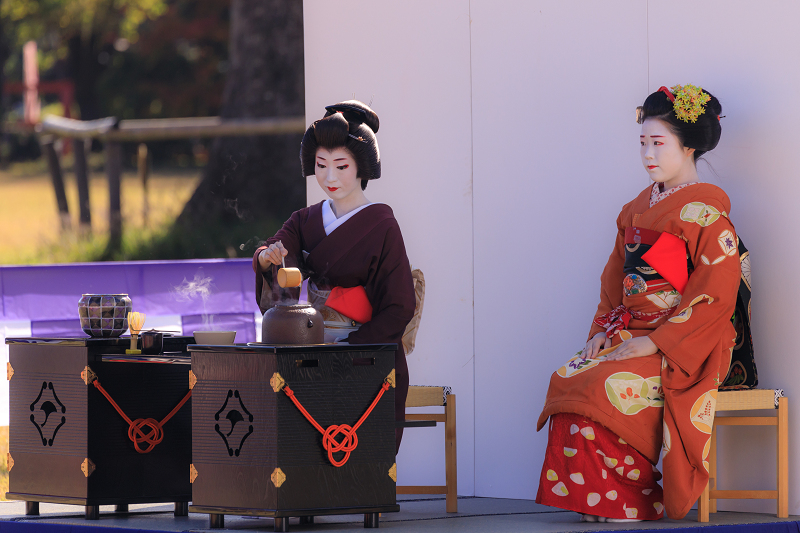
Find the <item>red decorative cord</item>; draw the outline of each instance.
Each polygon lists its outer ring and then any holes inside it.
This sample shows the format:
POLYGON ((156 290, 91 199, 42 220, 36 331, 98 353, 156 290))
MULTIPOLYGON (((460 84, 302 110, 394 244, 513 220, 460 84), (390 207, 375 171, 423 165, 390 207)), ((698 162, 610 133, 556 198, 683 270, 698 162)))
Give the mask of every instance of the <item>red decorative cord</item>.
POLYGON ((348 460, 351 452, 356 449, 358 443, 357 430, 369 416, 383 395, 391 385, 387 382, 384 382, 375 399, 358 421, 353 427, 345 424, 339 425, 332 425, 325 429, 313 418, 297 399, 291 388, 287 385, 282 389, 285 393, 309 422, 323 435, 323 446, 328 453, 328 457, 330 461, 334 466, 339 467, 343 466, 348 460), (332 455, 337 452, 344 452, 344 457, 337 461, 332 455), (341 442, 336 441, 335 438, 340 432, 344 437, 341 442))
POLYGON ((657 92, 664 92, 672 103, 675 101, 675 96, 667 87, 663 86, 659 88, 657 92))
POLYGON ((111 397, 109 393, 101 386, 99 380, 95 380, 93 384, 106 398, 125 421, 129 424, 128 437, 132 441, 137 452, 142 454, 151 452, 154 447, 162 441, 164 436, 163 427, 182 407, 190 398, 192 394, 191 389, 183 398, 170 412, 166 417, 159 422, 152 418, 131 420, 111 397), (147 434, 143 430, 144 427, 151 428, 147 434), (143 443, 147 445, 147 449, 139 446, 143 443))

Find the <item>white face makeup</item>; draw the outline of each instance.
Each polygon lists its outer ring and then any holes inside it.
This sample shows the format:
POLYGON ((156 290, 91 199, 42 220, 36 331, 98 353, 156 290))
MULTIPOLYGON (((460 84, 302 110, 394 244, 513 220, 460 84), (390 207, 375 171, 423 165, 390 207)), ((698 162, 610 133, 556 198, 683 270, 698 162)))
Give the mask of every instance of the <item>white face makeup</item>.
POLYGON ((345 200, 356 191, 361 191, 361 181, 357 176, 357 167, 351 153, 343 148, 337 148, 330 150, 323 148, 318 148, 316 154, 315 175, 320 186, 334 202, 345 200))
POLYGON ((665 122, 651 117, 643 122, 640 138, 641 145, 640 152, 643 164, 650 178, 655 182, 664 183, 664 190, 686 183, 698 181, 693 155, 694 149, 684 147, 665 122))

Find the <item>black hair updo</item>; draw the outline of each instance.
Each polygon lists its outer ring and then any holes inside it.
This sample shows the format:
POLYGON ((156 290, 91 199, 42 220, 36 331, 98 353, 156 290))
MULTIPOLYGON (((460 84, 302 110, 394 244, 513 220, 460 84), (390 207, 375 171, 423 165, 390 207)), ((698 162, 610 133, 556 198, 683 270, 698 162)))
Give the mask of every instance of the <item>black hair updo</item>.
POLYGON ((664 121, 685 147, 695 149, 694 156, 695 161, 704 154, 716 147, 720 139, 721 134, 720 115, 722 110, 721 105, 717 98, 707 91, 702 92, 710 96, 710 100, 703 106, 705 111, 697 117, 696 122, 689 122, 679 119, 673 106, 673 102, 665 92, 660 89, 647 97, 643 105, 638 110, 637 122, 642 123, 649 118, 654 118, 664 121))
POLYGON ((377 115, 368 105, 356 100, 350 100, 326 107, 326 113, 323 118, 316 121, 306 130, 301 143, 300 159, 303 176, 315 175, 316 151, 321 147, 330 150, 343 147, 353 155, 357 169, 357 177, 362 179, 361 184, 362 190, 366 189, 367 180, 380 178, 381 173, 380 154, 375 134, 379 128, 379 120, 377 115))

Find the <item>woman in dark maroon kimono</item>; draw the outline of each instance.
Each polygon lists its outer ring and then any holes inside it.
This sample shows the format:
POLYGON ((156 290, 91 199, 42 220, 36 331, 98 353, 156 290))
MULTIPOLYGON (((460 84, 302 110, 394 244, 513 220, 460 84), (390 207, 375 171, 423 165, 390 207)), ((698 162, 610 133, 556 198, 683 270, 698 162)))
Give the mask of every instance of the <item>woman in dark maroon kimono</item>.
MULTIPOLYGON (((326 328, 326 341, 356 344, 377 343, 396 343, 395 365, 396 379, 395 403, 396 420, 404 420, 409 378, 401 337, 415 310, 415 296, 410 267, 399 226, 389 205, 369 202, 364 193, 369 179, 379 179, 381 172, 379 151, 375 134, 379 126, 378 116, 365 104, 353 100, 326 107, 326 116, 310 125, 303 138, 300 157, 304 177, 313 174, 330 199, 295 212, 277 233, 255 252, 253 262, 256 278, 256 298, 262 313, 285 298, 298 299, 299 289, 282 289, 275 283, 277 268, 284 260, 287 267, 298 267, 303 273, 310 302, 322 312, 326 328), (332 301, 344 293, 345 306, 332 301)), ((402 436, 402 429, 396 429, 396 442, 398 449, 402 436)))

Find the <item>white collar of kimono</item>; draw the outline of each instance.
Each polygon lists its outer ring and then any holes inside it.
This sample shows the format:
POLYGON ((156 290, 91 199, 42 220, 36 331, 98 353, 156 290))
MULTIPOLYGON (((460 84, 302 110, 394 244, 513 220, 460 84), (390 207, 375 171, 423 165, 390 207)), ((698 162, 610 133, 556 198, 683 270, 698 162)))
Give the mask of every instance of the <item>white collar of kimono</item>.
POLYGON ((331 201, 330 199, 323 202, 322 207, 322 212, 323 224, 326 235, 330 235, 337 228, 356 214, 365 208, 374 204, 370 203, 355 209, 339 218, 336 218, 331 206, 331 201))

